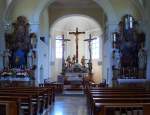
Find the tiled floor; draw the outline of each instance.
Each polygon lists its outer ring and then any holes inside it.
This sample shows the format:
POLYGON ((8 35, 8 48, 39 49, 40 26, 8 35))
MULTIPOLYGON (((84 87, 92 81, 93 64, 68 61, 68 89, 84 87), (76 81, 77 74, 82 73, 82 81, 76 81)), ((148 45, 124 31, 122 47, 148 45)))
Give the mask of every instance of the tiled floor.
POLYGON ((50 112, 46 113, 46 115, 88 115, 87 113, 86 98, 83 96, 73 95, 75 96, 57 96, 55 102, 54 106, 51 108, 50 112))

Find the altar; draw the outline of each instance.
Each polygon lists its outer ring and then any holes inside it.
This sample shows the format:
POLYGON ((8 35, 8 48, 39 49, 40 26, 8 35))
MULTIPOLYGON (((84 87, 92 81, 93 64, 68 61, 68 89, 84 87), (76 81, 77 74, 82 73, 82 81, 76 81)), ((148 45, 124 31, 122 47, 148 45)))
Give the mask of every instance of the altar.
POLYGON ((30 33, 29 28, 30 30, 30 26, 27 18, 23 16, 19 16, 12 24, 11 30, 13 30, 13 31, 9 33, 5 33, 5 45, 6 49, 2 52, 3 62, 3 67, 0 71, 0 86, 30 86, 34 85, 35 78, 34 73, 35 75, 36 63, 36 38, 37 40, 36 35, 35 33, 30 33))
POLYGON ((66 81, 70 82, 70 84, 82 84, 82 82, 84 78, 87 74, 88 73, 66 73, 65 78, 66 76, 66 81))

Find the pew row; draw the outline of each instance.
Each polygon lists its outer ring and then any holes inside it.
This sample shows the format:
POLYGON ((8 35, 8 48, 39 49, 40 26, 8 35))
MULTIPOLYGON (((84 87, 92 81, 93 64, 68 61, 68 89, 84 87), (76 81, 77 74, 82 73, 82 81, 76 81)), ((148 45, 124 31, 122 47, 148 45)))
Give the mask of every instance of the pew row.
POLYGON ((43 113, 44 109, 46 109, 53 104, 54 100, 54 97, 53 88, 49 87, 10 87, 8 88, 0 88, 0 103, 2 100, 9 101, 14 100, 16 103, 18 109, 17 110, 17 115, 20 115, 20 112, 25 114, 22 115, 37 115, 43 113))
MULTIPOLYGON (((90 115, 124 115, 128 115, 128 113, 128 112, 131 113, 135 112, 135 111, 139 113, 138 115, 149 115, 150 111, 150 92, 145 90, 146 89, 140 89, 136 88, 132 89, 120 88, 110 88, 90 87, 85 90, 85 92, 87 96, 87 103, 90 115)), ((129 114, 130 115, 135 115, 133 114, 129 114)))

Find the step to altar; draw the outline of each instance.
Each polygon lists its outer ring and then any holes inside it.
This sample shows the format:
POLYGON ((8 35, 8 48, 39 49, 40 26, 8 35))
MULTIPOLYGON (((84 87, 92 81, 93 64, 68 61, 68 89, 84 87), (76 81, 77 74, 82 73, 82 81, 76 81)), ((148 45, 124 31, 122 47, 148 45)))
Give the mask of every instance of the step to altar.
POLYGON ((64 85, 63 89, 65 90, 63 91, 83 91, 83 86, 81 85, 64 85))
POLYGON ((84 96, 84 91, 63 91, 63 95, 68 96, 84 96))

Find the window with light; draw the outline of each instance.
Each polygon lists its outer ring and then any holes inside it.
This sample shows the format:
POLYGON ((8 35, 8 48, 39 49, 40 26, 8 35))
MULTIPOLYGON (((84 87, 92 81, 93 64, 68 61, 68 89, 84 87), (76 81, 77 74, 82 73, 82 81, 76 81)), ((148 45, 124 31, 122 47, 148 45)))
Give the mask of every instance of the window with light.
POLYGON ((94 40, 93 40, 91 44, 92 48, 92 59, 99 59, 99 47, 100 49, 99 44, 99 38, 97 37, 92 37, 94 38, 98 38, 94 40))
POLYGON ((56 39, 56 58, 58 59, 62 58, 62 36, 57 36, 56 39))

